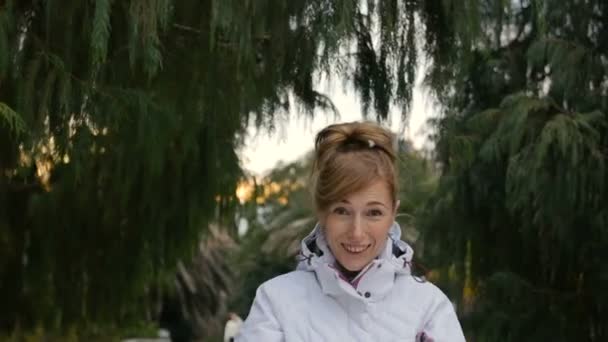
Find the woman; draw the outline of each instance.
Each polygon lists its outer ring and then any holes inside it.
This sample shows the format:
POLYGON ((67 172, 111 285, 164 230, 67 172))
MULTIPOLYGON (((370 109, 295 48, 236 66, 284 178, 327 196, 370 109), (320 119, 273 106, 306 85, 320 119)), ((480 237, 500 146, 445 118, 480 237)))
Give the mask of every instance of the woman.
POLYGON ((398 209, 395 140, 390 132, 375 124, 355 122, 328 126, 316 136, 313 176, 313 191, 318 223, 310 235, 303 240, 297 270, 270 280, 260 286, 250 312, 236 340, 240 342, 261 341, 267 342, 284 341, 465 341, 451 301, 436 287, 411 275, 412 249, 400 239, 401 229, 394 220, 398 209))

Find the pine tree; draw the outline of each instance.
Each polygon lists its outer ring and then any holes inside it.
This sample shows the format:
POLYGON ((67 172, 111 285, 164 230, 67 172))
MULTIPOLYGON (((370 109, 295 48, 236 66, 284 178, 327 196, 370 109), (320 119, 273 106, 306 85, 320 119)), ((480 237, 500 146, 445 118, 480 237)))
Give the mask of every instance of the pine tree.
POLYGON ((608 284, 608 269, 605 265, 607 238, 607 146, 608 4, 603 1, 443 1, 449 19, 441 32, 443 38, 428 80, 446 109, 444 115, 437 120, 436 151, 442 170, 438 191, 429 204, 425 240, 427 251, 432 251, 438 265, 443 265, 443 284, 452 284, 451 295, 457 299, 470 338, 476 341, 511 341, 534 340, 570 341, 602 341, 608 338, 605 288, 608 284))
POLYGON ((242 143, 246 125, 251 121, 272 131, 280 122, 282 114, 295 104, 311 115, 313 108, 332 108, 331 102, 313 86, 321 73, 339 72, 355 86, 367 109, 383 120, 393 104, 407 112, 416 64, 416 11, 423 23, 434 20, 430 8, 415 1, 229 1, 113 0, 79 1, 6 0, 0 2, 0 280, 0 331, 11 331, 17 326, 27 330, 39 324, 49 329, 65 330, 72 326, 86 327, 127 325, 141 314, 141 301, 154 287, 171 279, 179 260, 190 260, 200 239, 205 239, 208 223, 222 217, 219 224, 224 227, 235 205, 234 190, 241 173, 236 150, 242 143))

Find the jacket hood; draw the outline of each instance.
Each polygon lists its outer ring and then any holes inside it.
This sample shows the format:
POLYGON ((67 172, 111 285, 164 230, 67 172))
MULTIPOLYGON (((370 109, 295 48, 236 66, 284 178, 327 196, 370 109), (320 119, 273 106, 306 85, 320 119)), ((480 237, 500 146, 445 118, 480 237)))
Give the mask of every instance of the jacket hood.
POLYGON ((384 296, 392 288, 396 276, 411 275, 411 261, 414 253, 412 248, 405 242, 401 240, 401 228, 395 221, 389 231, 384 250, 351 281, 346 280, 336 268, 336 261, 329 248, 321 228, 318 223, 311 233, 302 240, 297 269, 307 271, 315 272, 320 285, 325 293, 338 297, 345 296, 369 299, 373 300, 384 296))
MULTIPOLYGON (((324 263, 335 264, 335 259, 329 248, 324 235, 318 222, 314 228, 301 242, 301 247, 298 259, 297 269, 313 271, 319 264, 324 263)), ((383 251, 377 258, 390 262, 396 266, 400 273, 405 273, 409 274, 411 271, 411 262, 414 252, 412 248, 405 242, 401 240, 401 229, 398 223, 394 222, 390 228, 385 247, 383 251)))
POLYGON ((323 236, 324 232, 317 226, 302 242, 299 269, 276 277, 265 282, 257 290, 253 305, 236 341, 242 342, 317 341, 354 341, 358 342, 381 341, 420 341, 465 342, 452 302, 435 286, 411 275, 409 266, 413 253, 412 249, 400 239, 400 227, 394 223, 386 239, 386 248, 353 279, 342 278, 335 266, 335 261, 323 236))

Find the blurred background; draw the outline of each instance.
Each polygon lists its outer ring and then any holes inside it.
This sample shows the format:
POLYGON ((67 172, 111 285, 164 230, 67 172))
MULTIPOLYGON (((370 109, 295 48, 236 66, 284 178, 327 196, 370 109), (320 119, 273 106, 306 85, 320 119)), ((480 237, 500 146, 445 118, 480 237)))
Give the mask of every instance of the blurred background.
POLYGON ((608 2, 601 0, 122 0, 0 0, 0 341, 119 341, 124 340, 221 341, 231 311, 245 319, 257 288, 265 280, 293 269, 299 241, 315 225, 308 183, 314 134, 328 123, 366 119, 383 123, 399 136, 400 206, 399 218, 405 239, 414 246, 421 273, 443 289, 454 303, 469 341, 608 341, 608 43, 608 2))

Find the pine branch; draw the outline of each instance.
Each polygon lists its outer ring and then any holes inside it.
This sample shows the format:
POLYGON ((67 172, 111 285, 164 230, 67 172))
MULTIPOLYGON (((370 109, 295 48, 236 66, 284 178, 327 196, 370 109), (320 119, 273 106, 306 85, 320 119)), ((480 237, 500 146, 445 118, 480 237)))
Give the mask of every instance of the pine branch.
POLYGON ((39 182, 31 183, 14 183, 10 182, 6 184, 7 187, 9 192, 16 193, 42 193, 45 191, 43 186, 39 182))

